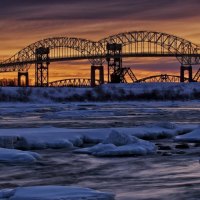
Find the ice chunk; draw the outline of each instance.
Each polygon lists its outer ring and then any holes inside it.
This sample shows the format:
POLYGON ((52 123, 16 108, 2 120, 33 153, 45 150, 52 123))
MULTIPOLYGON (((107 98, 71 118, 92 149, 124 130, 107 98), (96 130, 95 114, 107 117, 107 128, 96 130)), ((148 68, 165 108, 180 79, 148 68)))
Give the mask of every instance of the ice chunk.
POLYGON ((132 137, 124 133, 120 133, 116 131, 112 131, 109 135, 103 142, 92 147, 85 148, 76 150, 73 152, 78 153, 83 153, 90 154, 96 156, 117 156, 136 155, 143 155, 152 154, 156 152, 156 147, 153 143, 139 139, 133 136, 132 137))
POLYGON ((116 146, 113 144, 104 144, 100 143, 96 145, 91 147, 79 149, 78 150, 74 150, 75 153, 90 154, 94 155, 98 155, 101 152, 105 152, 110 151, 116 149, 116 146))
POLYGON ((15 189, 2 189, 4 190, 0 190, 0 199, 5 199, 9 198, 14 195, 15 191, 15 189))
POLYGON ((194 143, 192 142, 200 143, 200 127, 196 129, 191 132, 188 133, 183 135, 177 136, 175 137, 175 141, 178 142, 189 142, 194 143))
POLYGON ((0 147, 5 148, 14 148, 14 145, 18 142, 19 138, 18 136, 1 136, 0 139, 0 147))
POLYGON ((136 140, 134 141, 135 138, 132 137, 126 134, 118 132, 119 131, 113 130, 112 130, 110 134, 108 136, 103 142, 103 144, 114 144, 116 146, 121 146, 129 144, 136 142, 136 140))
POLYGON ((68 186, 36 186, 32 187, 20 187, 15 190, 13 190, 10 192, 5 193, 4 191, 0 191, 0 195, 3 194, 1 198, 8 198, 8 200, 62 200, 91 200, 114 200, 114 195, 110 193, 96 191, 88 188, 75 187, 71 186, 67 187, 68 186))
POLYGON ((169 122, 159 122, 161 123, 157 123, 156 125, 162 128, 169 129, 174 129, 178 127, 174 124, 169 122))
POLYGON ((23 151, 14 149, 10 149, 0 148, 0 162, 26 162, 31 163, 36 161, 42 157, 38 154, 33 152, 27 151, 23 151))

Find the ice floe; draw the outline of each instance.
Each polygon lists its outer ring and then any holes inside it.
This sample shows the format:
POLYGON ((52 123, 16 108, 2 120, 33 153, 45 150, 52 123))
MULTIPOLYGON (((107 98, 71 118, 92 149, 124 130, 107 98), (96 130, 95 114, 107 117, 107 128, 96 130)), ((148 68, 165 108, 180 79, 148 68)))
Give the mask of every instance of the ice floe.
POLYGON ((33 128, 26 128, 0 129, 0 147, 7 148, 25 149, 27 150, 32 149, 61 148, 72 149, 75 147, 82 147, 85 143, 89 143, 96 144, 101 143, 105 140, 112 130, 114 130, 122 134, 124 133, 130 136, 130 137, 134 136, 141 139, 151 140, 155 139, 164 138, 171 138, 177 135, 189 132, 193 130, 199 126, 195 125, 186 125, 176 126, 172 124, 168 123, 162 123, 162 124, 143 126, 134 127, 126 128, 122 127, 114 128, 107 128, 85 129, 79 129, 57 128, 53 127, 33 128))
POLYGON ((14 195, 15 191, 15 189, 2 189, 4 190, 0 190, 0 200, 6 200, 12 196, 14 195))
POLYGON ((186 134, 178 136, 175 137, 175 141, 178 142, 185 142, 194 143, 192 142, 196 143, 200 143, 200 127, 186 134))
POLYGON ((124 133, 120 133, 116 131, 112 131, 104 141, 92 147, 84 148, 73 151, 76 153, 83 153, 90 154, 96 156, 118 156, 137 155, 143 155, 152 154, 156 152, 156 147, 153 143, 139 139, 133 136, 128 135, 124 133))
POLYGON ((112 193, 102 192, 94 190, 87 188, 76 187, 70 186, 35 186, 33 187, 21 187, 11 190, 0 190, 0 199, 11 200, 84 200, 114 200, 114 196, 112 193))
POLYGON ((27 151, 23 151, 14 149, 10 149, 0 148, 0 162, 10 162, 8 163, 13 162, 11 163, 15 162, 20 163, 18 162, 22 163, 20 162, 27 163, 31 163, 36 161, 40 159, 41 157, 40 155, 34 152, 27 151))

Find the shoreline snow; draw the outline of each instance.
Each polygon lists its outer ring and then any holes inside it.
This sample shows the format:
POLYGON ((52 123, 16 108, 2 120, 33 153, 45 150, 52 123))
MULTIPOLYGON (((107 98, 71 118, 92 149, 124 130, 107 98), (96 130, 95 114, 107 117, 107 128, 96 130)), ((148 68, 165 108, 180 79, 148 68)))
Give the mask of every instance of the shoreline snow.
POLYGON ((123 84, 108 84, 93 88, 76 88, 62 87, 56 88, 52 87, 46 88, 26 87, 22 88, 16 87, 0 87, 0 102, 35 102, 39 103, 44 102, 67 102, 90 101, 96 101, 100 102, 107 101, 119 101, 142 100, 185 100, 200 99, 200 83, 196 82, 197 83, 145 83, 123 84))

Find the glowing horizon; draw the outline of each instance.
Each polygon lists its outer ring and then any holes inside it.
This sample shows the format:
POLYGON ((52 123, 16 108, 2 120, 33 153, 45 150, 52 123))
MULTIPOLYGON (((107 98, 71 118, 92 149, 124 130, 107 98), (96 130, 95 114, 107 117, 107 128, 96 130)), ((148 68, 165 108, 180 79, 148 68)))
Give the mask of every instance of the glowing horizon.
MULTIPOLYGON (((0 60, 7 59, 25 47, 39 40, 46 38, 59 36, 74 37, 78 37, 87 39, 97 41, 110 35, 114 35, 121 32, 145 30, 168 33, 188 40, 196 44, 200 44, 200 23, 199 25, 200 15, 198 11, 200 2, 196 0, 192 0, 189 2, 185 0, 173 0, 173 4, 168 0, 155 0, 151 1, 143 0, 119 0, 111 1, 103 0, 99 2, 88 0, 81 1, 81 0, 68 1, 60 0, 56 1, 50 0, 38 1, 40 0, 32 0, 28 1, 22 0, 8 0, 5 2, 0 2, 1 17, 0 24, 1 29, 0 42, 0 60)), ((124 60, 124 65, 132 67, 137 77, 140 78, 154 74, 161 74, 165 73, 174 74, 179 74, 179 67, 180 65, 176 59, 146 58, 133 58, 124 60)), ((50 80, 57 80, 70 77, 90 78, 90 62, 83 61, 79 62, 50 63, 50 80)), ((0 78, 7 77, 16 77, 16 73, 1 73, 0 78)), ((34 66, 30 71, 30 78, 34 80, 34 66)))

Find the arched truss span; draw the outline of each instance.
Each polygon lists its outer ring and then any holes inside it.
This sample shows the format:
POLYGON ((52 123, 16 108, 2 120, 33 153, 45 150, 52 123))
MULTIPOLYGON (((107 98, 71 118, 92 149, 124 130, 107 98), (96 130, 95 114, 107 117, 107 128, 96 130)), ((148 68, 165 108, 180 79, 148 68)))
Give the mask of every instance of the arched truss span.
POLYGON ((116 35, 110 36, 99 41, 102 45, 105 52, 107 43, 115 43, 122 44, 123 48, 123 56, 126 57, 156 57, 154 56, 163 57, 176 57, 182 65, 196 65, 200 63, 200 47, 187 40, 181 38, 176 36, 165 33, 156 32, 142 31, 136 31, 130 32, 120 33, 116 35))
MULTIPOLYGON (((159 75, 151 76, 140 79, 135 82, 139 83, 152 82, 180 82, 180 76, 170 75, 164 74, 159 75)), ((185 82, 187 82, 190 80, 187 78, 185 78, 185 82)))
POLYGON ((50 62, 59 61, 72 60, 85 59, 89 59, 93 63, 101 63, 105 60, 107 53, 106 49, 107 43, 115 43, 122 44, 123 48, 122 53, 122 57, 176 57, 182 65, 188 66, 189 65, 195 65, 200 64, 200 47, 196 45, 191 42, 176 36, 164 33, 157 32, 143 31, 136 31, 132 32, 128 32, 122 33, 105 38, 96 42, 84 39, 77 38, 59 37, 50 38, 38 41, 28 46, 20 51, 9 59, 0 64, 0 72, 28 70, 29 66, 36 62, 35 55, 35 50, 40 47, 50 47, 50 62))
MULTIPOLYGON (((75 78, 73 79, 67 79, 55 81, 49 83, 49 86, 52 87, 91 87, 91 79, 83 79, 75 78)), ((97 86, 98 85, 100 84, 100 81, 98 80, 95 81, 97 86)))
POLYGON ((1 72, 3 66, 4 71, 19 71, 30 68, 29 67, 29 65, 33 64, 36 62, 35 57, 35 52, 37 48, 43 47, 47 48, 47 46, 50 50, 50 61, 52 62, 65 60, 69 60, 88 59, 93 58, 95 53, 93 52, 98 52, 98 46, 96 42, 93 42, 89 40, 77 38, 57 37, 54 38, 50 38, 38 41, 30 45, 23 49, 13 56, 1 64, 1 66, 0 70, 1 72))

